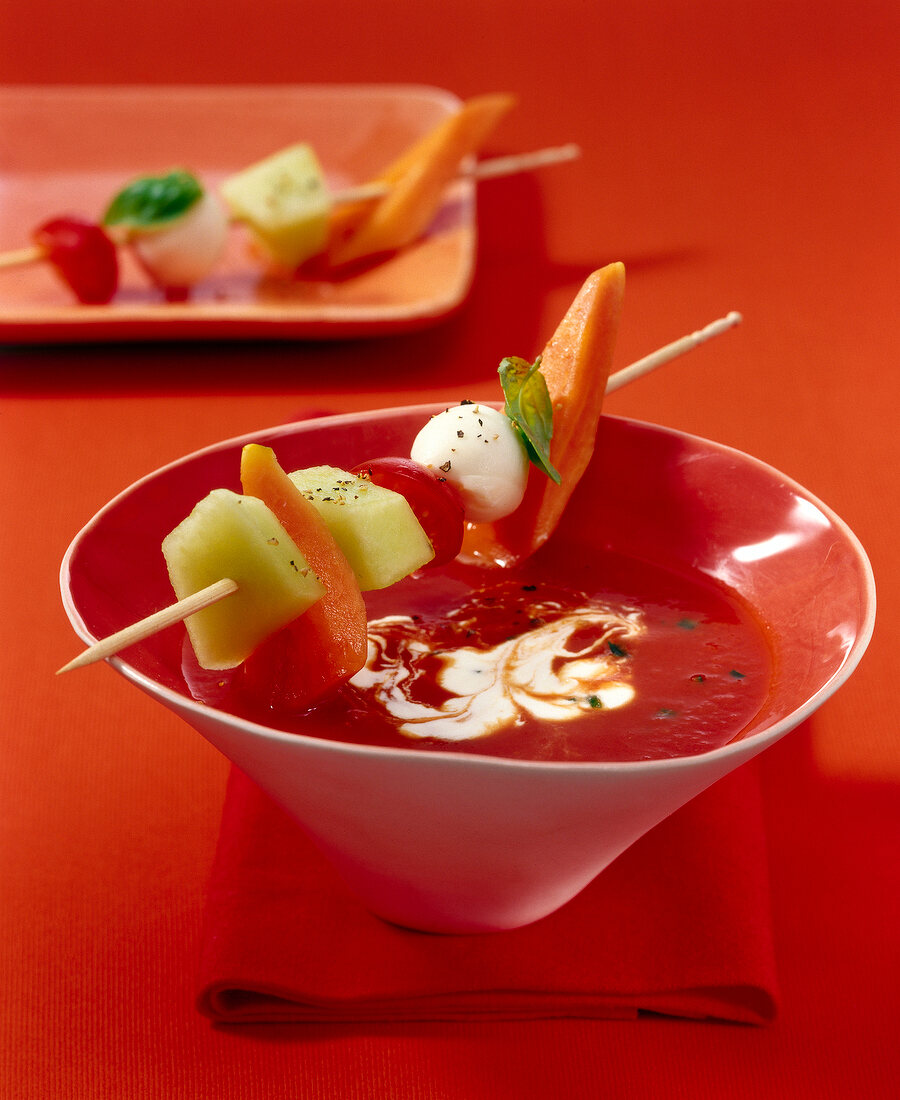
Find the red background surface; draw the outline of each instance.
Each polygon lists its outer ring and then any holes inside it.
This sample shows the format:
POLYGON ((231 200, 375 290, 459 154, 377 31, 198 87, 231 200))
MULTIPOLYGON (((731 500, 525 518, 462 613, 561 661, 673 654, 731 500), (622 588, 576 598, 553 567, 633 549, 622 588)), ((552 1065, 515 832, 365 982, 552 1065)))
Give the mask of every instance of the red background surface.
POLYGON ((492 142, 496 153, 578 140, 585 154, 577 165, 480 189, 481 265, 473 295, 460 315, 434 329, 388 340, 312 345, 77 347, 0 351, 2 734, 0 784, 0 1095, 20 1097, 399 1097, 890 1096, 898 1076, 897 661, 898 650, 896 368, 898 11, 890 2, 634 0, 618 3, 451 0, 439 8, 411 1, 310 3, 179 0, 138 13, 115 3, 0 0, 0 80, 6 83, 428 82, 465 95, 512 89, 521 102, 492 142), (68 541, 98 507, 135 478, 191 449, 309 411, 493 395, 496 363, 505 354, 534 355, 589 268, 624 259, 630 275, 617 366, 734 308, 746 316, 739 331, 611 397, 607 409, 715 438, 764 458, 817 493, 858 532, 874 564, 881 602, 874 641, 854 679, 809 721, 761 759, 781 993, 780 1018, 765 1030, 664 1020, 213 1029, 193 1009, 203 894, 215 842, 228 765, 203 741, 101 665, 57 680, 52 672, 78 649, 59 602, 55 574, 68 541))

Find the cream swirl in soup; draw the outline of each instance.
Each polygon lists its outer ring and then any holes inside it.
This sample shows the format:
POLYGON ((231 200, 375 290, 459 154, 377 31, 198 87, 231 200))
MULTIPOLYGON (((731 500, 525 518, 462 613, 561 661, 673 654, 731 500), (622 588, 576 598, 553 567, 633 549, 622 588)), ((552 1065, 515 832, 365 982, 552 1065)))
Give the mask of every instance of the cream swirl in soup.
POLYGON ((434 651, 423 638, 419 624, 410 616, 388 616, 370 623, 368 663, 351 681, 398 722, 398 731, 408 737, 460 741, 486 736, 508 725, 519 723, 527 715, 539 721, 566 722, 577 718, 581 711, 627 705, 635 695, 628 665, 615 656, 631 647, 643 631, 640 612, 621 614, 600 606, 586 605, 568 609, 555 601, 531 604, 528 619, 536 624, 527 631, 488 646, 460 645, 434 651), (418 680, 431 676, 445 698, 428 702, 416 698, 418 680))

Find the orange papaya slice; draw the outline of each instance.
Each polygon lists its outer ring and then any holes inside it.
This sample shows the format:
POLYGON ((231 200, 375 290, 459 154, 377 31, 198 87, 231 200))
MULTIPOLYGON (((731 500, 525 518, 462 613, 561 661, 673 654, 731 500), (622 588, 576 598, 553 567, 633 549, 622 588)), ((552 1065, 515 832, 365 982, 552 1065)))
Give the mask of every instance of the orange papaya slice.
POLYGON ((244 494, 262 499, 300 549, 326 589, 325 595, 302 615, 263 641, 244 662, 241 671, 241 690, 256 701, 280 710, 300 712, 347 680, 364 665, 367 654, 367 620, 364 602, 354 573, 327 526, 312 504, 306 500, 279 464, 271 448, 249 443, 242 451, 241 477, 244 494))
POLYGON ((561 476, 560 485, 532 468, 523 502, 514 513, 494 523, 471 526, 464 541, 463 552, 467 557, 499 563, 520 561, 536 551, 552 535, 571 495, 591 459, 621 316, 625 283, 625 267, 616 262, 589 275, 541 355, 541 367, 553 406, 553 432, 549 457, 561 476))
POLYGON ((410 244, 424 233, 442 203, 446 187, 457 175, 465 158, 477 151, 502 118, 516 104, 513 95, 491 94, 470 99, 394 161, 373 181, 388 184, 389 192, 374 202, 350 204, 333 212, 327 258, 332 266, 339 267, 373 256, 395 251, 410 244))

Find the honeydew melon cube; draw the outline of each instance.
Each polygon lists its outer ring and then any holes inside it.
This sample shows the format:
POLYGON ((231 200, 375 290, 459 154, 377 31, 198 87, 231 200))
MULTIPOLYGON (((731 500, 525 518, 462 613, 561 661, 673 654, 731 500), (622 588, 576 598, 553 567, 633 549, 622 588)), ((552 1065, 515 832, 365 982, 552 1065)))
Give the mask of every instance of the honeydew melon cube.
POLYGON ((368 591, 387 587, 420 568, 434 557, 434 549, 404 495, 332 466, 317 466, 292 472, 291 479, 304 496, 316 507, 354 571, 361 590, 368 591))
POLYGON ((245 223, 271 258, 284 267, 294 269, 311 257, 324 251, 329 235, 330 194, 320 163, 310 145, 302 143, 294 145, 263 159, 225 180, 221 187, 221 194, 235 218, 245 223))
POLYGON ((325 589, 279 521, 261 500, 218 488, 209 493, 163 541, 162 550, 175 594, 180 600, 227 576, 238 584, 237 592, 189 617, 184 621, 200 666, 217 670, 232 668, 243 662, 264 639, 299 616, 325 594, 325 589))

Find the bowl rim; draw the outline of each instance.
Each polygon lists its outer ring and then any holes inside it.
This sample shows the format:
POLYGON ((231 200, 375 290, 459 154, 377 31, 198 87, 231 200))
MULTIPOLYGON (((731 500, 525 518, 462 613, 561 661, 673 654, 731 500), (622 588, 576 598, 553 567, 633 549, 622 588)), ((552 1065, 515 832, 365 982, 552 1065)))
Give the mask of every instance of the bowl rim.
MULTIPOLYGON (((423 766, 526 770, 543 769, 581 774, 626 771, 652 772, 695 766, 698 761, 724 760, 745 754, 749 744, 760 751, 805 720, 845 683, 855 671, 872 637, 876 611, 876 591, 873 567, 858 537, 839 515, 804 486, 769 463, 729 445, 674 428, 632 418, 603 413, 603 418, 642 430, 648 430, 735 457, 774 478, 820 510, 834 528, 841 533, 853 551, 863 579, 864 615, 858 632, 838 668, 821 687, 802 704, 764 730, 695 755, 632 761, 568 761, 527 760, 466 752, 366 745, 277 729, 225 712, 160 684, 116 655, 105 660, 124 678, 171 709, 207 720, 213 715, 225 725, 261 738, 290 743, 302 741, 307 747, 342 754, 417 761, 423 766)), ((72 560, 84 536, 125 497, 158 476, 198 458, 231 447, 292 434, 299 426, 308 425, 318 428, 376 420, 388 413, 428 417, 445 408, 447 402, 430 402, 343 413, 295 421, 234 436, 197 449, 159 467, 128 485, 96 512, 71 540, 60 565, 59 582, 63 607, 76 634, 88 645, 98 640, 87 627, 73 599, 69 582, 72 560)), ((483 404, 501 407, 501 403, 484 400, 483 404)))

